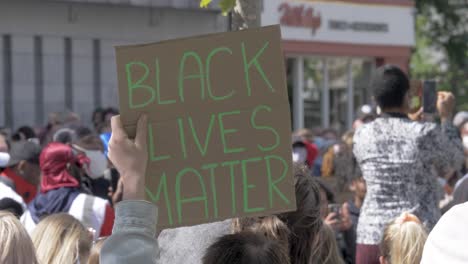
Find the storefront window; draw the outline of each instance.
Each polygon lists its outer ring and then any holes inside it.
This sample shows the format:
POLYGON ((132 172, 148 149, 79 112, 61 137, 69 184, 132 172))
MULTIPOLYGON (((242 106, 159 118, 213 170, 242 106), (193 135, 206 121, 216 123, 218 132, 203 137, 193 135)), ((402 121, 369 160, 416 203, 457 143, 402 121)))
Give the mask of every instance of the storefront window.
POLYGON ((372 60, 368 59, 353 58, 351 61, 352 73, 353 84, 354 88, 355 108, 357 109, 361 106, 365 104, 370 104, 372 96, 369 85, 373 70, 375 66, 372 60))
POLYGON ((349 59, 340 57, 331 57, 327 59, 328 61, 328 68, 330 100, 330 109, 329 111, 330 115, 329 120, 330 128, 340 131, 346 126, 347 110, 348 98, 347 94, 348 82, 348 67, 349 59))
POLYGON ((321 57, 307 56, 309 57, 291 58, 287 59, 288 90, 289 90, 292 113, 292 120, 303 120, 303 127, 314 129, 315 128, 332 128, 336 130, 340 133, 344 132, 350 128, 356 116, 357 109, 364 104, 371 104, 371 94, 369 90, 369 84, 372 72, 375 66, 373 60, 364 58, 334 57, 321 57), (300 89, 302 97, 302 108, 294 107, 295 97, 293 90, 300 89), (292 70, 297 63, 303 62, 302 72, 304 73, 300 75, 295 74, 292 70), (294 80, 298 76, 302 76, 302 81, 294 80), (297 84, 301 87, 294 88, 297 84), (295 113, 292 109, 296 109, 295 113))
POLYGON ((323 58, 315 58, 312 57, 304 59, 304 78, 303 87, 304 109, 304 126, 307 128, 313 128, 320 127, 321 123, 321 95, 324 83, 324 67, 323 58))

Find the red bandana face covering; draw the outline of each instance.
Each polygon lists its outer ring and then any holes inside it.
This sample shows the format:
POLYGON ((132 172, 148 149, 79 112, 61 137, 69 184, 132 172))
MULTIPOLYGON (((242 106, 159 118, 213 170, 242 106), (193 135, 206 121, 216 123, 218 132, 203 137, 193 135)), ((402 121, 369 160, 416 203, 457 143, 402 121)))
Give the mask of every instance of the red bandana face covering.
POLYGON ((41 187, 41 192, 45 193, 49 191, 63 187, 79 187, 79 182, 69 171, 69 167, 71 164, 75 164, 79 167, 87 166, 90 161, 86 156, 81 154, 75 155, 70 145, 54 142, 44 148, 40 156, 40 166, 42 174, 41 187))

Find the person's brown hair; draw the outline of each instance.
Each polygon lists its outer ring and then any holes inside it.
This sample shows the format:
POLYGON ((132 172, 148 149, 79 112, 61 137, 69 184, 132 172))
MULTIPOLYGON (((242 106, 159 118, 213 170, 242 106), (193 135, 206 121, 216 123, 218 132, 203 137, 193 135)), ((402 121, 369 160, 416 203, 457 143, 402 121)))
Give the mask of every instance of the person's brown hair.
POLYGON ((64 213, 50 215, 43 219, 36 227, 32 233, 32 239, 36 249, 38 258, 41 263, 54 264, 73 264, 78 262, 82 263, 86 263, 89 255, 92 243, 92 236, 80 222, 72 216, 64 213))
POLYGON ((225 235, 220 238, 207 249, 202 261, 203 264, 289 264, 290 262, 287 252, 287 248, 283 244, 276 240, 270 239, 261 234, 250 232, 241 232, 241 233, 225 235))
POLYGON ((328 225, 324 224, 321 229, 318 235, 314 239, 314 240, 309 261, 310 264, 320 263, 321 264, 345 264, 341 257, 336 239, 334 230, 328 225))
POLYGON ((345 133, 342 137, 342 141, 349 147, 352 148, 353 144, 353 141, 355 132, 354 130, 350 130, 346 132, 345 133))
POLYGON ((308 170, 303 166, 296 165, 294 169, 295 181, 296 205, 297 209, 295 211, 282 214, 280 217, 286 224, 291 232, 289 239, 289 246, 291 263, 300 264, 305 264, 309 263, 314 239, 320 231, 322 224, 320 213, 320 190, 316 181, 309 174, 308 170))
POLYGON ((251 217, 237 218, 233 219, 232 224, 233 233, 237 233, 247 231, 262 234, 267 238, 277 240, 282 243, 286 247, 288 247, 288 241, 290 232, 288 228, 284 222, 280 220, 277 216, 268 216, 264 217, 251 217))
POLYGON ((299 129, 293 133, 293 136, 296 136, 305 139, 312 140, 314 136, 312 131, 310 129, 304 128, 300 128, 302 129, 299 129))
POLYGON ((0 211, 0 263, 5 264, 37 264, 36 253, 32 242, 26 230, 15 216, 8 212, 0 211))

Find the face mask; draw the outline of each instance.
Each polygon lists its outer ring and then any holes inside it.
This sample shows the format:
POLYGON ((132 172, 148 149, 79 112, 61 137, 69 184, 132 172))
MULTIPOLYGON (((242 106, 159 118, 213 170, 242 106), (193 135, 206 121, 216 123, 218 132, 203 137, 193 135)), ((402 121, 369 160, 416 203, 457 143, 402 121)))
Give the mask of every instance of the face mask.
POLYGON ((303 147, 294 147, 293 150, 292 154, 293 156, 293 161, 301 164, 305 163, 307 159, 307 150, 303 147))
POLYGON ((40 141, 39 138, 31 138, 27 140, 30 142, 32 142, 38 145, 40 145, 40 141))
POLYGON ((333 147, 333 150, 334 154, 338 154, 341 150, 341 146, 337 144, 336 143, 333 147))
POLYGON ((0 167, 5 167, 8 163, 10 159, 10 157, 9 153, 4 152, 0 152, 0 167))
POLYGON ((90 163, 86 170, 88 176, 93 179, 97 179, 104 176, 104 173, 107 168, 108 163, 106 157, 102 151, 96 150, 87 150, 77 146, 73 146, 79 150, 84 152, 86 156, 90 159, 90 163))
POLYGON ((463 136, 462 141, 463 139, 463 145, 465 149, 468 149, 468 136, 463 136))

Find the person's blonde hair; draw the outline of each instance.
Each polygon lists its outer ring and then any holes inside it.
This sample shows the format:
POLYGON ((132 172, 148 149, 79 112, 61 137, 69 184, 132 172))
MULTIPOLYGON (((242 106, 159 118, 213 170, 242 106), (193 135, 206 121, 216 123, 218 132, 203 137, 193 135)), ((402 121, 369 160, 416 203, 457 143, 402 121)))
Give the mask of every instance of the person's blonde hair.
POLYGON ((335 233, 333 229, 329 226, 327 224, 323 224, 317 236, 313 239, 314 241, 312 245, 311 254, 309 261, 309 264, 321 263, 322 264, 345 264, 341 257, 336 240, 335 233))
POLYGON ((105 241, 106 241, 107 237, 101 237, 103 238, 99 238, 94 244, 91 250, 87 264, 99 264, 100 262, 100 256, 101 250, 103 246, 105 241))
POLYGON ((34 247, 30 237, 25 229, 14 215, 8 212, 0 211, 0 263, 5 264, 37 264, 38 262, 36 256, 34 247))
POLYGON ((292 134, 295 136, 297 136, 303 138, 311 138, 313 137, 313 133, 310 129, 304 128, 302 128, 297 130, 292 134))
POLYGON ((354 134, 355 134, 354 130, 350 130, 348 131, 342 136, 342 140, 348 147, 352 147, 353 143, 354 134))
POLYGON ((393 221, 385 228, 382 241, 380 245, 381 256, 389 263, 396 264, 407 264, 420 263, 424 247, 428 234, 426 230, 417 217, 411 214, 403 213, 402 215, 393 221))
POLYGON ((38 258, 41 263, 54 264, 74 264, 79 260, 80 263, 86 263, 88 259, 92 243, 92 236, 80 222, 72 216, 64 213, 50 215, 43 219, 32 232, 32 240, 36 249, 38 258))

